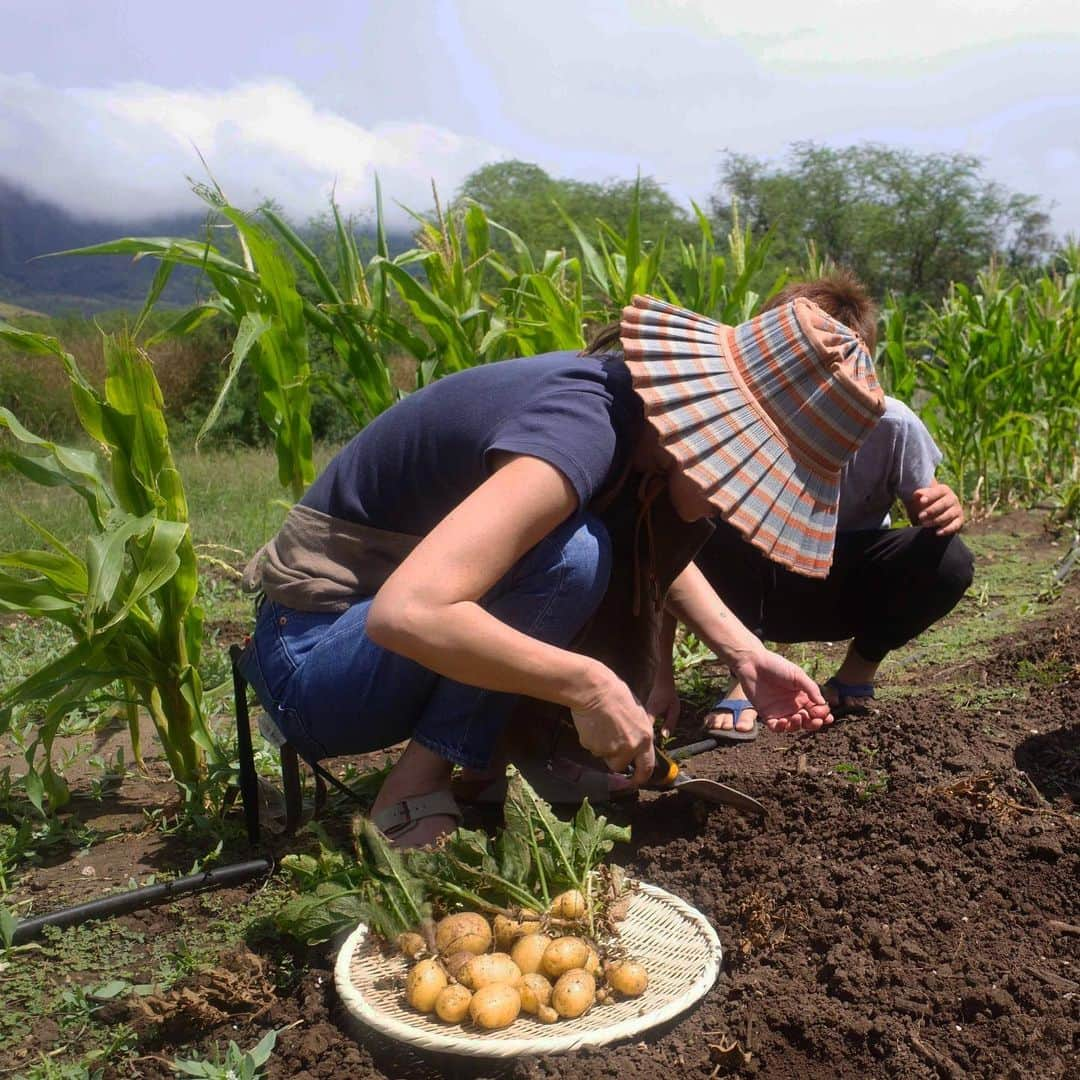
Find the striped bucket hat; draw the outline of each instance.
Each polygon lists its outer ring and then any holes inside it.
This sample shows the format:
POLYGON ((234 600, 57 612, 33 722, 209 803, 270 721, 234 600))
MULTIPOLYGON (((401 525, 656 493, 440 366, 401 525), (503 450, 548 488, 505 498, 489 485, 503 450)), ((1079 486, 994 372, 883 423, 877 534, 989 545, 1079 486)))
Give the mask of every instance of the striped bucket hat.
POLYGON ((811 301, 799 297, 734 328, 648 296, 636 296, 622 314, 621 336, 626 362, 648 418, 664 447, 712 505, 771 559, 808 577, 826 577, 832 562, 841 469, 884 412, 884 398, 862 339, 811 301))

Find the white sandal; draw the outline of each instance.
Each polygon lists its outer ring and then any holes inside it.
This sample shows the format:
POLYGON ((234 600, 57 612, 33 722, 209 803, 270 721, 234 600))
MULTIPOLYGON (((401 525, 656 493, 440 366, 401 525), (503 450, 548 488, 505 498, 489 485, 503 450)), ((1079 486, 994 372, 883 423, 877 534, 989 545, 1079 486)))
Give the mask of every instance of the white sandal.
POLYGON ((462 813, 451 793, 445 790, 401 800, 371 816, 372 823, 390 840, 394 840, 420 821, 435 816, 452 816, 459 825, 462 820, 462 813))

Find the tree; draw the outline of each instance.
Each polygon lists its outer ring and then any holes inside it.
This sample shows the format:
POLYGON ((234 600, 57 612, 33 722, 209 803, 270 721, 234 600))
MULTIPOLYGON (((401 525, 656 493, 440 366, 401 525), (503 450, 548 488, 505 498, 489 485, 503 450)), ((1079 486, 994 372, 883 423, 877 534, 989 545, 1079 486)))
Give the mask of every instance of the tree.
POLYGON ((807 242, 813 241, 819 253, 855 271, 879 296, 890 291, 936 299, 946 292, 951 281, 973 282, 976 274, 994 258, 1018 269, 1041 261, 1050 250, 1049 218, 1038 197, 1015 193, 982 175, 982 160, 963 153, 922 154, 870 143, 836 150, 803 141, 792 145, 787 160, 777 167, 744 155, 727 153, 721 168, 721 180, 711 202, 714 215, 724 222, 731 220, 735 203, 742 220, 759 233, 775 228, 774 258, 791 266, 805 262, 807 242))
MULTIPOLYGON (((590 182, 553 178, 537 165, 520 161, 505 161, 481 167, 466 178, 456 196, 456 203, 472 200, 480 204, 491 218, 518 234, 529 246, 535 258, 541 258, 546 250, 577 249, 573 235, 559 212, 559 207, 588 233, 593 233, 596 218, 620 229, 628 219, 636 180, 614 180, 590 182)), ((670 241, 685 231, 688 238, 693 236, 691 221, 655 179, 643 176, 640 183, 640 207, 642 236, 655 241, 665 230, 670 241)))

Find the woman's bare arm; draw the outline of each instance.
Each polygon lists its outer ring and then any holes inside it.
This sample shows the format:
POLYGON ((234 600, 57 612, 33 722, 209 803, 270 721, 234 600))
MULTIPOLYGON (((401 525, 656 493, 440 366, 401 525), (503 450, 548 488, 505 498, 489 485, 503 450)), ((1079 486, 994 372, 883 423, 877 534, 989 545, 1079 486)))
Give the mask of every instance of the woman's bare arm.
POLYGON ((832 721, 832 716, 818 686, 799 667, 765 647, 726 606, 696 565, 691 563, 676 580, 668 594, 667 605, 703 641, 726 662, 761 716, 772 730, 806 729, 815 730, 832 721))
POLYGON ((495 472, 427 535, 378 591, 369 614, 367 632, 373 641, 451 679, 497 691, 525 694, 572 708, 583 745, 619 771, 634 762, 636 779, 644 780, 652 768, 652 727, 648 715, 622 682, 601 662, 544 643, 510 627, 483 609, 478 602, 524 554, 578 509, 576 492, 562 473, 547 462, 527 456, 513 456, 501 461, 495 472))

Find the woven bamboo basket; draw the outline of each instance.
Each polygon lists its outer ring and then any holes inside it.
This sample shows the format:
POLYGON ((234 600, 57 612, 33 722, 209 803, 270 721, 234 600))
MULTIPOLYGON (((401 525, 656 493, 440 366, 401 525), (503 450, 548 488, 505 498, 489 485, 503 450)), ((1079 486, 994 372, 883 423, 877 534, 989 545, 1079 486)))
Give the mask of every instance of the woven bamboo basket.
POLYGON ((631 897, 626 917, 619 925, 620 940, 628 955, 646 966, 650 983, 643 996, 595 1007, 579 1018, 546 1025, 523 1013, 510 1027, 497 1031, 481 1031, 440 1022, 436 1017, 417 1014, 404 1001, 404 981, 408 966, 403 957, 382 952, 362 924, 344 941, 335 966, 335 984, 343 1004, 355 1018, 386 1036, 428 1052, 497 1058, 568 1052, 633 1038, 681 1014, 708 992, 719 974, 722 952, 718 936, 701 913, 677 897, 657 887, 641 883, 631 897))

